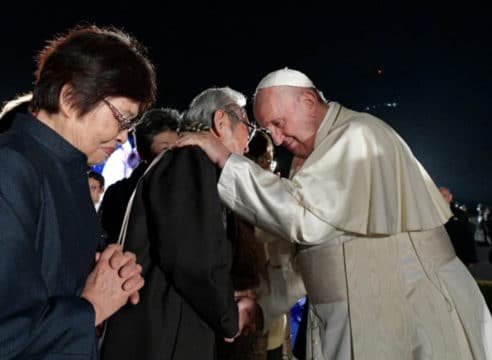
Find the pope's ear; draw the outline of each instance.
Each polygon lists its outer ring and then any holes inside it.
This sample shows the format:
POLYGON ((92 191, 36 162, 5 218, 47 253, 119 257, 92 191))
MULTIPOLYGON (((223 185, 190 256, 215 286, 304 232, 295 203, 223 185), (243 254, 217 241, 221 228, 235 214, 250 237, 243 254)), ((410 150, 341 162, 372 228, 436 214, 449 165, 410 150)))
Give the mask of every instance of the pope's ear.
POLYGON ((308 110, 313 111, 315 110, 316 106, 318 103, 318 99, 316 95, 312 89, 303 89, 299 96, 300 96, 300 101, 308 110))
POLYGON ((77 113, 77 111, 73 104, 72 100, 73 88, 70 84, 64 84, 60 92, 59 99, 59 112, 64 115, 68 118, 75 116, 77 113))

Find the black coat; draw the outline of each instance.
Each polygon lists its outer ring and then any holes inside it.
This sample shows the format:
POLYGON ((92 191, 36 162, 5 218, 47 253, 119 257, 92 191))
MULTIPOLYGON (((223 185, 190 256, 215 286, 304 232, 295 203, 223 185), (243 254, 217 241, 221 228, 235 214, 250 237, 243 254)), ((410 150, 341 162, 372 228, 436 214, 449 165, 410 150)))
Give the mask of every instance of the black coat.
POLYGON ((477 254, 472 225, 469 220, 468 215, 464 211, 453 205, 451 207, 453 215, 445 225, 446 231, 447 231, 456 253, 457 257, 466 265, 477 263, 477 254))
POLYGON ((89 193, 86 156, 48 127, 28 114, 18 114, 10 130, 0 136, 0 359, 97 359, 97 349, 94 322, 94 310, 91 304, 79 297, 88 275, 94 265, 95 253, 102 248, 100 228, 89 193))
POLYGON ((230 273, 232 258, 232 244, 226 237, 224 226, 224 214, 217 191, 217 169, 198 147, 188 147, 166 153, 152 169, 139 181, 129 221, 125 249, 136 253, 139 261, 144 267, 145 286, 141 292, 141 302, 135 306, 127 306, 109 319, 101 353, 102 359, 119 359, 159 360, 176 359, 215 359, 215 337, 232 337, 238 332, 238 316, 230 273))
POLYGON ((145 163, 141 162, 133 171, 129 177, 118 181, 107 188, 104 195, 99 211, 100 218, 102 227, 106 233, 107 243, 117 243, 121 227, 127 207, 128 202, 140 178, 144 173, 147 167, 145 163))

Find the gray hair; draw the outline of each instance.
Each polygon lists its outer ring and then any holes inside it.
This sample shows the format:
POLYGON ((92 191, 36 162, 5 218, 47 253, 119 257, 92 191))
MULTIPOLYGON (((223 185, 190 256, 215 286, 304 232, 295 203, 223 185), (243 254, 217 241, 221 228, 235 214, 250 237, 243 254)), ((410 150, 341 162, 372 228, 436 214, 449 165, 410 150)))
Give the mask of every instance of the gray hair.
POLYGON ((183 118, 180 127, 180 131, 191 131, 196 132, 210 129, 212 126, 213 117, 216 111, 231 105, 236 105, 242 108, 246 105, 246 96, 239 92, 228 87, 223 87, 219 88, 213 87, 203 91, 193 99, 187 111, 183 114, 183 118))

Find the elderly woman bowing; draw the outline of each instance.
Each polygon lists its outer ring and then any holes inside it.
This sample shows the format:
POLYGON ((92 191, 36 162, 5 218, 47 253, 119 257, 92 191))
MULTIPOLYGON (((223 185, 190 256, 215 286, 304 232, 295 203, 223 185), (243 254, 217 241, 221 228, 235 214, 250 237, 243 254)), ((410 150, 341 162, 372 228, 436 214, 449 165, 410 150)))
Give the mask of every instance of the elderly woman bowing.
POLYGON ((49 42, 38 56, 35 84, 27 112, 20 106, 10 110, 9 117, 13 117, 12 125, 0 137, 0 274, 0 359, 22 358, 97 359, 97 343, 95 327, 128 302, 138 303, 138 290, 144 285, 134 254, 123 253, 117 244, 102 250, 102 240, 96 214, 91 203, 86 173, 87 166, 104 162, 120 143, 124 142, 136 116, 153 103, 156 93, 154 68, 135 39, 118 30, 88 26, 75 28, 49 42))

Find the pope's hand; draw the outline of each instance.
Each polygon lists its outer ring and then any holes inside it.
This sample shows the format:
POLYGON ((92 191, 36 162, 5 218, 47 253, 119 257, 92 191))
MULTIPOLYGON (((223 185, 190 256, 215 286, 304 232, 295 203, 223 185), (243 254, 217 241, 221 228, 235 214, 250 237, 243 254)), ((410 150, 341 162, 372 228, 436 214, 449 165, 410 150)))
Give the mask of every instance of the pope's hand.
POLYGON ((220 140, 209 131, 201 131, 203 132, 189 133, 185 132, 180 134, 180 138, 176 142, 171 148, 193 145, 199 146, 207 155, 212 162, 221 168, 223 168, 231 152, 220 140))

